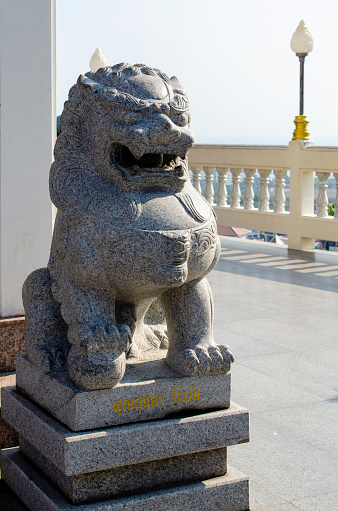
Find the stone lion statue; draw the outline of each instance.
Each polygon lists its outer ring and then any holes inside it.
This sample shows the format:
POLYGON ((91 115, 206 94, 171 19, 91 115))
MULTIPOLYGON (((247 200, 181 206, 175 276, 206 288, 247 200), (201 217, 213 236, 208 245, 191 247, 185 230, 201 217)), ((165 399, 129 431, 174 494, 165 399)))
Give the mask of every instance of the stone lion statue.
POLYGON ((227 347, 216 345, 213 339, 213 302, 206 275, 219 260, 220 247, 213 210, 193 187, 188 176, 187 153, 194 142, 189 129, 190 117, 186 92, 175 77, 170 78, 160 71, 143 65, 119 64, 82 75, 71 89, 61 119, 61 132, 55 145, 55 159, 50 172, 50 193, 57 212, 48 268, 39 269, 28 276, 23 288, 23 298, 26 315, 26 352, 31 362, 48 371, 67 363, 69 374, 76 386, 87 390, 114 387, 124 375, 127 354, 138 355, 150 332, 166 343, 166 332, 143 321, 148 310, 157 298, 163 309, 167 325, 168 347, 166 362, 176 372, 182 375, 202 375, 229 371, 232 355, 227 347))

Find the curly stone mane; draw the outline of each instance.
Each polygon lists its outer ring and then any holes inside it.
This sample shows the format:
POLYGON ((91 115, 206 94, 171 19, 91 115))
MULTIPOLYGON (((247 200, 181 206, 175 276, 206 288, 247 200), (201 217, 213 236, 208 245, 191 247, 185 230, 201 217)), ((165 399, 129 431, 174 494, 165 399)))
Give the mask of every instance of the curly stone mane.
POLYGON ((136 97, 124 91, 124 83, 130 78, 139 74, 158 76, 165 84, 168 91, 168 103, 177 112, 184 112, 188 110, 188 101, 185 91, 176 78, 170 78, 159 70, 141 64, 131 65, 122 63, 111 67, 102 68, 95 72, 89 72, 79 77, 76 84, 71 88, 61 116, 61 132, 57 140, 54 152, 55 159, 50 172, 50 190, 51 200, 57 208, 65 210, 69 219, 76 220, 86 208, 85 199, 88 195, 83 193, 84 179, 84 174, 96 173, 90 148, 88 120, 90 116, 87 111, 94 109, 97 99, 111 107, 123 108, 124 110, 149 108, 153 102, 147 98, 136 97))
POLYGON ((88 92, 77 83, 70 89, 68 101, 65 103, 63 112, 61 118, 61 132, 57 140, 54 151, 55 160, 51 167, 50 174, 50 193, 51 199, 55 206, 60 209, 67 209, 69 216, 76 217, 80 214, 84 206, 83 202, 85 194, 81 193, 81 189, 83 185, 83 174, 87 172, 95 172, 95 170, 90 152, 86 110, 88 109, 88 92))

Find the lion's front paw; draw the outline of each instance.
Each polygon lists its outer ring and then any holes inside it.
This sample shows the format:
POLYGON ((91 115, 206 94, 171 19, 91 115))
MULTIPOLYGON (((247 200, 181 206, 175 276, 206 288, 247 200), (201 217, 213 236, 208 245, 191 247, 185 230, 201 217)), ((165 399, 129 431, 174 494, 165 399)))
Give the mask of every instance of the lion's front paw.
POLYGON ((82 324, 75 324, 70 326, 68 332, 68 338, 71 343, 81 348, 85 353, 93 352, 104 353, 121 352, 127 352, 131 344, 131 332, 129 326, 122 324, 122 325, 111 323, 105 326, 99 325, 92 327, 82 324))
POLYGON ((222 345, 215 345, 206 347, 197 346, 193 349, 186 349, 168 353, 166 361, 174 371, 186 376, 226 373, 230 371, 231 363, 235 360, 228 346, 222 345))
POLYGON ((85 390, 91 390, 109 388, 114 387, 122 378, 125 372, 126 360, 126 355, 131 343, 131 333, 130 328, 126 325, 118 325, 112 323, 105 327, 101 325, 91 328, 89 326, 77 324, 69 327, 68 335, 69 341, 73 344, 68 359, 68 372, 75 385, 85 390))

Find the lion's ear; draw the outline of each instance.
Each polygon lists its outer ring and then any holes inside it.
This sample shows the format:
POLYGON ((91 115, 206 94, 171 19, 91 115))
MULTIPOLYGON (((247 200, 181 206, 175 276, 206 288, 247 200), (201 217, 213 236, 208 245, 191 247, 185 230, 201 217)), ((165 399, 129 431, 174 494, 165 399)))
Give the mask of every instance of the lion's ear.
POLYGON ((88 90, 88 89, 93 93, 99 93, 102 88, 102 86, 97 82, 81 74, 77 80, 77 84, 81 87, 88 90))
POLYGON ((173 89, 180 92, 185 93, 185 89, 184 88, 176 76, 174 76, 170 78, 170 81, 173 89))

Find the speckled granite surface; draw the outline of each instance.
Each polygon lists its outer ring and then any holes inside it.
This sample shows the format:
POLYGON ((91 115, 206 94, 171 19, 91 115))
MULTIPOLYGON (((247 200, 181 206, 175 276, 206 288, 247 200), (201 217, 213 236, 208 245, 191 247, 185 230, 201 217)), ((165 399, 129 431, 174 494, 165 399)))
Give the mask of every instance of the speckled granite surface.
POLYGON ((15 494, 11 488, 6 484, 4 480, 0 479, 0 507, 1 511, 29 511, 27 507, 23 503, 15 494))
POLYGON ((17 361, 17 386, 36 402, 71 429, 77 431, 161 418, 165 417, 172 413, 193 411, 207 409, 224 409, 230 406, 230 387, 231 377, 230 373, 201 376, 181 377, 174 373, 165 362, 163 358, 139 361, 134 359, 128 362, 125 375, 120 383, 112 389, 85 391, 78 388, 71 381, 66 370, 55 373, 51 372, 47 373, 30 362, 25 355, 20 355, 17 361))
POLYGON ((1 416, 1 388, 15 385, 15 373, 0 373, 0 449, 17 446, 19 443, 19 437, 14 428, 7 423, 1 416))
MULTIPOLYGON (((223 475, 227 472, 226 451, 227 446, 249 441, 249 418, 246 410, 233 403, 229 409, 182 415, 163 419, 110 427, 81 432, 73 432, 12 387, 3 389, 2 395, 4 415, 8 422, 15 424, 20 436, 20 452, 44 473, 71 502, 78 503, 114 497, 127 497, 131 494, 157 490, 200 481, 223 475)), ((12 476, 4 450, 3 475, 8 484, 12 484, 12 476)), ((210 494, 218 493, 213 489, 210 494)))
POLYGON ((19 317, 0 318, 0 375, 3 370, 3 372, 14 371, 16 366, 16 358, 18 354, 25 351, 24 340, 25 324, 25 320, 24 316, 17 316, 19 317))
POLYGON ((234 403, 229 409, 205 413, 198 413, 158 420, 105 428, 82 432, 73 432, 39 408, 26 398, 20 395, 13 389, 5 388, 3 392, 4 416, 9 423, 15 423, 18 432, 22 436, 67 475, 71 475, 160 459, 219 448, 248 441, 249 433, 249 418, 246 410, 234 403))
POLYGON ((72 476, 67 476, 36 449, 21 437, 20 442, 20 449, 56 486, 72 503, 79 503, 107 498, 115 498, 190 483, 225 475, 227 471, 227 447, 217 449, 156 460, 144 463, 140 463, 99 471, 89 472, 72 476))
POLYGON ((249 509, 248 479, 239 472, 230 468, 226 476, 211 479, 192 484, 183 485, 124 498, 86 504, 80 504, 75 507, 68 502, 22 455, 14 449, 6 451, 3 458, 4 464, 13 489, 32 511, 158 511, 195 511, 199 509, 210 511, 244 511, 249 509))

